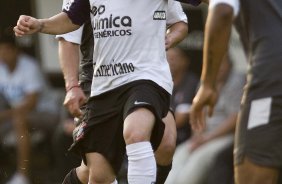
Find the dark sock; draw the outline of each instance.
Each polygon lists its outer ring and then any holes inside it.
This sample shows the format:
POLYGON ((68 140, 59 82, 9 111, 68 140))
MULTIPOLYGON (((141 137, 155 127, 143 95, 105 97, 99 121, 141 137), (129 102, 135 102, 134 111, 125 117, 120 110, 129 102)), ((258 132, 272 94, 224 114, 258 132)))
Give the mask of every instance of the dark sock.
POLYGON ((75 168, 71 170, 66 176, 62 184, 82 184, 78 178, 76 171, 76 170, 75 168))
POLYGON ((172 164, 170 164, 165 166, 157 165, 157 175, 156 184, 164 184, 164 182, 165 182, 168 175, 172 167, 172 164))

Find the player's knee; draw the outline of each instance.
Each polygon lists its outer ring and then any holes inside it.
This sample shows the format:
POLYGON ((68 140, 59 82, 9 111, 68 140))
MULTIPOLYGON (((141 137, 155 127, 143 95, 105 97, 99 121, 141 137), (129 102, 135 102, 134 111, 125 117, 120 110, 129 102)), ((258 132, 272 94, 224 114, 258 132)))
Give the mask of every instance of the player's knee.
POLYGON ((146 132, 142 131, 143 130, 131 129, 125 129, 123 133, 124 139, 127 145, 136 143, 141 142, 148 141, 149 139, 149 137, 146 132))
POLYGON ((108 168, 100 162, 98 163, 102 164, 98 166, 100 167, 95 167, 89 168, 89 179, 88 183, 91 184, 107 184, 112 183, 113 180, 114 182, 115 177, 114 173, 110 170, 108 170, 108 168))
POLYGON ((130 144, 147 141, 151 140, 150 139, 151 131, 153 128, 155 120, 155 118, 152 112, 145 108, 139 108, 127 116, 124 123, 124 127, 123 134, 125 141, 127 145, 130 144))
POLYGON ((86 165, 82 165, 78 167, 77 170, 78 172, 87 174, 88 175, 89 174, 89 170, 87 166, 86 165))
POLYGON ((80 181, 82 181, 82 183, 86 183, 88 182, 89 170, 87 167, 88 166, 82 165, 76 169, 77 174, 80 181))
POLYGON ((89 180, 88 184, 109 184, 113 182, 114 180, 114 178, 113 178, 108 175, 106 174, 108 173, 102 173, 98 174, 97 172, 91 172, 91 171, 90 169, 89 176, 89 180))

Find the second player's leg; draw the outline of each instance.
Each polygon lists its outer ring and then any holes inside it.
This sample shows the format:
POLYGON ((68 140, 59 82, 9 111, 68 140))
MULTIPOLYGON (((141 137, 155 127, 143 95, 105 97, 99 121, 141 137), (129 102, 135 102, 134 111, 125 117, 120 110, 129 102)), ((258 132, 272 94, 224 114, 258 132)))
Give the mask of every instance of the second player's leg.
POLYGON ((257 99, 245 99, 239 117, 236 129, 236 135, 234 151, 235 171, 235 184, 278 184, 279 170, 281 168, 282 158, 282 136, 281 138, 282 126, 281 121, 282 99, 280 95, 275 97, 269 97, 257 99), (261 103, 258 105, 253 105, 257 103, 261 103), (267 113, 260 113, 262 112, 269 112, 267 113))
POLYGON ((115 178, 116 178, 114 171, 109 163, 104 156, 98 153, 86 153, 87 167, 88 165, 89 171, 89 179, 88 184, 107 184, 115 182, 115 178))
POLYGON ((171 169, 172 165, 172 160, 173 156, 176 146, 176 135, 177 137, 175 120, 171 112, 169 112, 167 116, 163 119, 164 124, 165 122, 165 129, 163 137, 159 147, 158 148, 155 152, 155 156, 157 164, 157 175, 156 184, 164 184, 171 169))
POLYGON ((235 180, 236 184, 277 184, 279 175, 279 170, 274 168, 261 166, 254 163, 249 159, 246 156, 241 164, 235 166, 235 180))
POLYGON ((171 112, 169 112, 167 116, 164 119, 163 117, 163 121, 165 124, 165 129, 163 137, 159 147, 158 148, 155 153, 156 160, 159 165, 167 165, 171 164, 173 155, 176 147, 176 138, 177 134, 176 131, 176 127, 175 120, 171 112))
POLYGON ((82 162, 81 161, 81 165, 77 168, 76 167, 76 172, 78 177, 80 181, 84 184, 84 183, 87 184, 88 181, 89 171, 88 167, 82 162))

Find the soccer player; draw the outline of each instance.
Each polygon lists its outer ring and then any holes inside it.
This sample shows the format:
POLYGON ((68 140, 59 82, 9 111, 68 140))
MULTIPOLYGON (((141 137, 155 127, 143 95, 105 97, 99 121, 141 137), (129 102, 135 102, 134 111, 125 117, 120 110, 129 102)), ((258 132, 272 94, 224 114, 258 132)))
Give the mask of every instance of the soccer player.
MULTIPOLYGON (((83 27, 73 32, 56 36, 59 40, 59 53, 61 65, 64 72, 66 87, 79 84, 80 87, 73 88, 67 92, 65 103, 71 112, 76 116, 80 115, 80 102, 83 102, 85 98, 83 92, 87 97, 90 96, 90 90, 93 74, 93 65, 92 61, 93 55, 93 48, 94 44, 92 28, 89 20, 83 27), (81 71, 79 75, 79 83, 77 77, 78 75, 79 51, 79 44, 81 44, 82 59, 80 63, 81 71)), ((155 153, 157 164, 157 178, 156 183, 160 184, 164 182, 171 168, 172 155, 173 155, 175 148, 175 121, 174 123, 171 113, 163 120, 166 125, 166 130, 160 146, 155 153)), ((166 36, 166 49, 170 48, 176 44, 186 36, 187 32, 187 18, 182 9, 180 4, 170 0, 168 7, 167 15, 168 29, 166 36)), ((79 183, 80 181, 83 183, 87 183, 88 177, 88 170, 82 162, 82 166, 71 171, 66 177, 64 183, 79 183)))
POLYGON ((154 183, 156 175, 156 164, 153 152, 159 145, 163 135, 164 127, 162 120, 168 113, 170 95, 172 88, 172 81, 165 55, 166 10, 168 5, 168 1, 140 1, 132 3, 131 0, 116 1, 89 1, 77 0, 63 12, 49 19, 43 19, 39 20, 28 16, 21 16, 14 30, 18 37, 40 31, 46 33, 59 34, 75 30, 89 18, 89 6, 91 5, 91 16, 95 43, 93 60, 96 61, 91 91, 91 96, 86 113, 87 117, 81 124, 73 148, 83 154, 89 169, 89 183, 109 183, 113 182, 120 165, 121 157, 125 151, 125 143, 129 162, 128 183, 139 184, 154 183))
POLYGON ((204 61, 202 77, 202 84, 194 100, 192 108, 191 117, 192 126, 197 130, 201 130, 205 126, 204 119, 204 108, 208 108, 210 116, 216 102, 217 93, 215 89, 215 80, 221 60, 226 51, 230 34, 231 26, 234 18, 237 17, 236 24, 244 45, 245 51, 249 59, 249 71, 247 77, 247 81, 246 90, 242 100, 243 104, 241 110, 237 127, 235 146, 235 179, 237 184, 274 184, 278 183, 279 173, 282 167, 282 131, 281 112, 282 79, 281 75, 282 61, 282 39, 280 35, 282 31, 282 1, 278 0, 267 0, 263 1, 247 0, 211 0, 209 12, 206 25, 206 35, 204 47, 204 61))

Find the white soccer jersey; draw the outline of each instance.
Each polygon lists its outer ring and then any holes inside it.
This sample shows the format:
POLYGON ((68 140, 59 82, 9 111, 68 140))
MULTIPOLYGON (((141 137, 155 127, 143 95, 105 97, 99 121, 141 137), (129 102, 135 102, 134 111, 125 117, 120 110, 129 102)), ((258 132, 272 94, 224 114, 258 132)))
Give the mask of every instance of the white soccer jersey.
MULTIPOLYGON (((96 61, 94 68, 94 74, 92 83, 91 96, 95 96, 130 82, 138 80, 149 80, 153 81, 170 93, 172 92, 173 84, 168 63, 166 59, 165 44, 166 23, 172 24, 179 21, 188 21, 184 12, 183 12, 179 3, 173 1, 145 0, 140 1, 126 0, 122 0, 118 1, 114 0, 90 0, 90 5, 91 11, 90 15, 93 28, 93 32, 95 43, 93 60, 96 61), (175 4, 175 8, 179 10, 175 13, 168 12, 168 3, 175 4), (167 19, 171 13, 172 16, 167 20, 167 19)), ((65 10, 74 23, 79 17, 72 16, 72 8, 65 10)))

